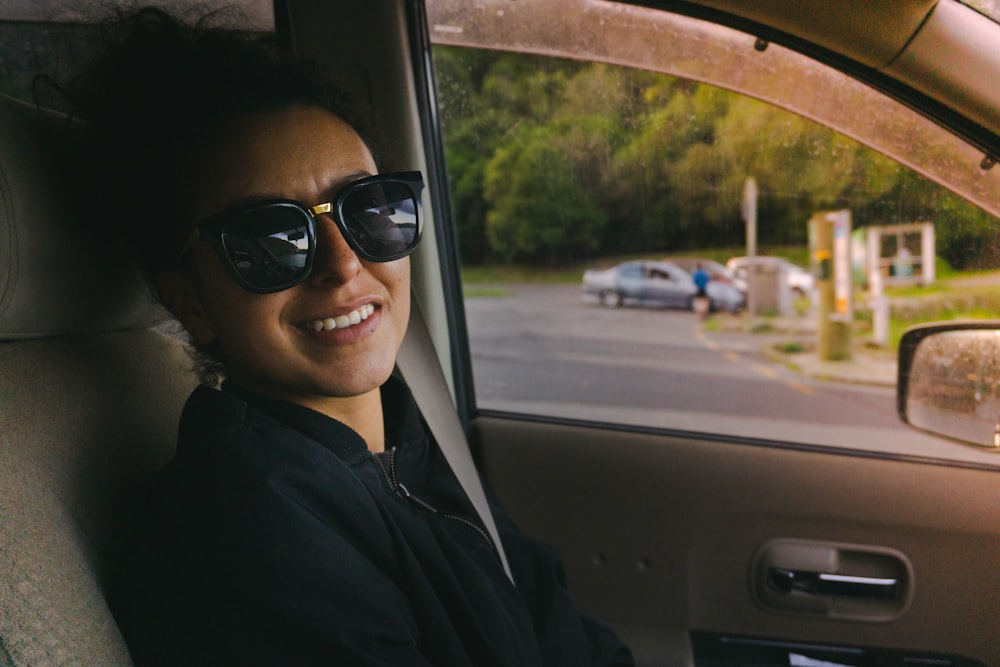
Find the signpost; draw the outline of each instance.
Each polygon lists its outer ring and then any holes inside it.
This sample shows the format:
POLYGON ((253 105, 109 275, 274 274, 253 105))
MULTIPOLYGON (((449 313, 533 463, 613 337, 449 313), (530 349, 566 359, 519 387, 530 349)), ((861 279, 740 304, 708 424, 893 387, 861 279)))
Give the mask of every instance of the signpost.
POLYGON ((746 223, 747 269, 747 308, 749 313, 756 314, 755 279, 756 270, 754 260, 756 254, 757 236, 757 211, 758 189, 756 181, 752 175, 746 179, 741 202, 741 216, 746 223))

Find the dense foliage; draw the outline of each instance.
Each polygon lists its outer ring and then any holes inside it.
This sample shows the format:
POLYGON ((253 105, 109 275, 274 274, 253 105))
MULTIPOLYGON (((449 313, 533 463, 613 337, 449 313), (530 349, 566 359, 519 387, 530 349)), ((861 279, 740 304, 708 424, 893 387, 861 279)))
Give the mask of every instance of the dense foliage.
POLYGON ((552 265, 602 255, 643 252, 681 252, 705 247, 738 246, 745 241, 739 203, 746 178, 753 175, 759 184, 759 242, 765 245, 801 245, 807 243, 807 220, 817 211, 850 208, 855 227, 923 221, 937 222, 938 253, 956 268, 1000 267, 1000 255, 982 249, 1000 247, 997 219, 902 166, 831 130, 760 102, 706 85, 639 70, 525 55, 435 46, 436 76, 461 254, 464 263, 531 262, 552 265))

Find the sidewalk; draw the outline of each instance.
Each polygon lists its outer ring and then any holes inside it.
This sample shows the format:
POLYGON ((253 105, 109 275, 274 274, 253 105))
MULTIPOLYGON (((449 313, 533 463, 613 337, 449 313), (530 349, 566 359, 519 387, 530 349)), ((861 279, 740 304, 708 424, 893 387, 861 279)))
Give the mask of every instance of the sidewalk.
POLYGON ((871 354, 861 350, 853 350, 851 360, 837 361, 827 361, 819 359, 815 352, 805 352, 793 354, 778 354, 788 366, 795 368, 808 377, 827 380, 890 387, 895 387, 897 380, 897 363, 895 359, 886 358, 884 354, 871 354))
POLYGON ((888 350, 870 346, 865 337, 854 337, 850 360, 831 361, 821 360, 815 350, 816 332, 815 317, 749 317, 745 315, 729 315, 721 314, 713 317, 716 322, 715 334, 738 333, 759 335, 761 353, 776 362, 781 363, 805 376, 817 379, 887 387, 895 387, 897 379, 897 358, 888 350))

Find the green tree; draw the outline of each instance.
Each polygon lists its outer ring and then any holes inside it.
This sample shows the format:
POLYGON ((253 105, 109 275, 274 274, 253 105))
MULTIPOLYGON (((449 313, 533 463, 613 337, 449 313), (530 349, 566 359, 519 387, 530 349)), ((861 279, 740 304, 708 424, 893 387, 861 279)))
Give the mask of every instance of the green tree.
POLYGON ((567 126, 527 128, 516 139, 499 149, 487 167, 485 177, 485 194, 490 207, 487 217, 487 233, 492 247, 503 261, 541 261, 550 265, 558 265, 590 254, 598 248, 606 218, 593 194, 584 184, 578 166, 568 152, 562 148, 568 136, 558 134, 567 126))
POLYGON ((707 85, 645 71, 534 56, 435 46, 435 60, 456 223, 463 262, 534 261, 558 263, 595 254, 682 251, 703 247, 740 245, 745 233, 738 206, 746 177, 755 176, 759 186, 759 241, 766 245, 804 245, 807 221, 816 211, 850 208, 856 226, 927 220, 939 222, 938 250, 955 266, 1000 266, 998 253, 982 252, 982 248, 1000 248, 996 219, 913 172, 834 131, 761 102, 707 85))
POLYGON ((508 53, 451 47, 435 47, 434 59, 442 122, 445 132, 445 150, 451 183, 452 205, 461 258, 464 262, 477 263, 494 260, 498 250, 491 244, 487 228, 488 201, 484 191, 487 165, 500 147, 515 138, 527 118, 532 125, 547 120, 564 98, 563 89, 573 73, 585 66, 567 61, 508 53))
POLYGON ((660 250, 680 250, 697 240, 689 235, 692 229, 698 231, 702 220, 696 201, 720 197, 717 189, 721 176, 712 165, 712 147, 715 142, 715 121, 726 113, 730 100, 722 91, 708 86, 700 86, 668 77, 660 77, 644 90, 643 97, 651 107, 642 119, 636 131, 615 157, 614 173, 616 181, 611 203, 616 229, 630 225, 632 233, 628 236, 637 247, 660 250), (687 167, 697 167, 696 173, 688 175, 679 164, 689 155, 687 167))

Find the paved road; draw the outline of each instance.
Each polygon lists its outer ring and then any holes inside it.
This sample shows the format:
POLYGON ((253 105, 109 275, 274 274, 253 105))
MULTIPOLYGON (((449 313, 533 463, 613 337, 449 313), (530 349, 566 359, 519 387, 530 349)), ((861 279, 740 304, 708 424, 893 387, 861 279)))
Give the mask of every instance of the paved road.
POLYGON ((761 338, 746 334, 703 334, 699 323, 691 312, 633 308, 610 309, 582 302, 578 286, 517 285, 506 298, 469 298, 466 302, 477 399, 479 407, 666 428, 864 448, 875 442, 911 453, 938 455, 941 441, 920 435, 899 423, 895 414, 894 389, 811 380, 760 356, 761 338))

